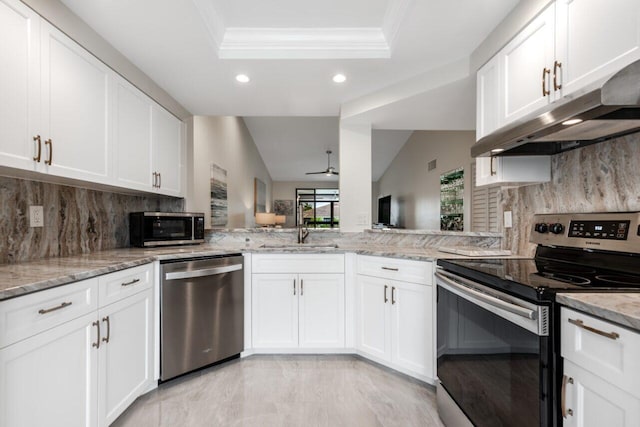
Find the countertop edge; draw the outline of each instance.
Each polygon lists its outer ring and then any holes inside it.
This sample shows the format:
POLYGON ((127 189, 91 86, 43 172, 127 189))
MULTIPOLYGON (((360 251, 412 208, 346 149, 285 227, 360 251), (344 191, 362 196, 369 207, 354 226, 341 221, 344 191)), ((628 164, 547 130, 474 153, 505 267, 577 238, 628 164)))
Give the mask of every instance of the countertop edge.
POLYGON ((603 319, 640 332, 640 293, 560 293, 556 295, 556 301, 563 305, 603 319))

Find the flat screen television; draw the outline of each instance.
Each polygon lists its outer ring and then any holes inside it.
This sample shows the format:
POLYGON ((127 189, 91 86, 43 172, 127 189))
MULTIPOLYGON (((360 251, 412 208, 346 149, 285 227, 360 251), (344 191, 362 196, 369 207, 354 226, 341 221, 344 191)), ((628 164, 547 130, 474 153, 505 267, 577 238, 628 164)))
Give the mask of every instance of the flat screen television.
POLYGON ((382 197, 378 199, 378 223, 386 225, 391 225, 391 195, 387 195, 389 196, 382 197))

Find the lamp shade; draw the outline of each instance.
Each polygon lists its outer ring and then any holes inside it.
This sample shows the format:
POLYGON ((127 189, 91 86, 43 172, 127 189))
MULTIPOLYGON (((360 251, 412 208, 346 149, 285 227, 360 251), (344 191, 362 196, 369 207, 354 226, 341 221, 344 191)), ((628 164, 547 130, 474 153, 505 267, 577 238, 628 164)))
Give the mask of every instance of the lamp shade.
POLYGON ((265 226, 274 225, 275 225, 276 221, 276 217, 275 213, 256 213, 255 217, 255 221, 257 225, 265 226))
POLYGON ((275 224, 281 225, 286 223, 286 216, 284 215, 276 215, 275 218, 275 224))

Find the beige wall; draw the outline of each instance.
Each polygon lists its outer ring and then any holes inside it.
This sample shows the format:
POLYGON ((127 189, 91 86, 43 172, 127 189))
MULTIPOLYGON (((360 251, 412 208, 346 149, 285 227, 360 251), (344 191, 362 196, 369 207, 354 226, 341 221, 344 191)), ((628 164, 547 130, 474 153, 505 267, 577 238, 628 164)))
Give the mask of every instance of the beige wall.
POLYGON ((196 116, 189 121, 188 132, 193 135, 193 144, 188 149, 187 162, 191 166, 187 176, 188 189, 186 205, 187 210, 205 213, 205 228, 211 228, 210 209, 210 166, 214 163, 227 171, 228 228, 255 227, 254 214, 254 177, 259 178, 267 185, 266 199, 268 212, 271 208, 272 179, 242 118, 227 116, 196 116))
POLYGON ((372 198, 374 221, 377 220, 377 198, 391 194, 392 198, 392 222, 402 227, 412 229, 426 229, 439 230, 440 196, 439 179, 441 174, 462 166, 465 172, 464 197, 464 222, 465 231, 470 229, 469 207, 471 179, 469 174, 472 161, 470 154, 471 145, 475 142, 475 131, 415 131, 387 169, 377 184, 373 186, 374 193, 372 198), (429 172, 427 166, 428 162, 437 159, 437 168, 429 172))
MULTIPOLYGON (((338 181, 274 181, 273 184, 272 197, 272 201, 279 200, 294 200, 294 207, 295 205, 295 194, 297 188, 327 188, 329 189, 338 188, 338 181)), ((287 220, 284 227, 295 227, 295 214, 292 216, 287 216, 287 220)))

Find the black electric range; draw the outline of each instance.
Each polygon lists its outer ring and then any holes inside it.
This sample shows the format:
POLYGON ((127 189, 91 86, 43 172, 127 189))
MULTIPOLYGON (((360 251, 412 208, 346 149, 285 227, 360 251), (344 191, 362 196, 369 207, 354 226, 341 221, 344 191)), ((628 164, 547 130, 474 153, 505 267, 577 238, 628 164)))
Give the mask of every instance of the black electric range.
POLYGON ((437 269, 438 301, 438 401, 441 417, 450 425, 470 420, 475 426, 507 425, 534 426, 554 426, 563 424, 558 409, 559 384, 562 362, 559 352, 559 305, 555 303, 556 293, 577 292, 640 292, 640 212, 625 213, 536 215, 529 240, 537 245, 534 259, 501 258, 439 260, 437 269))

